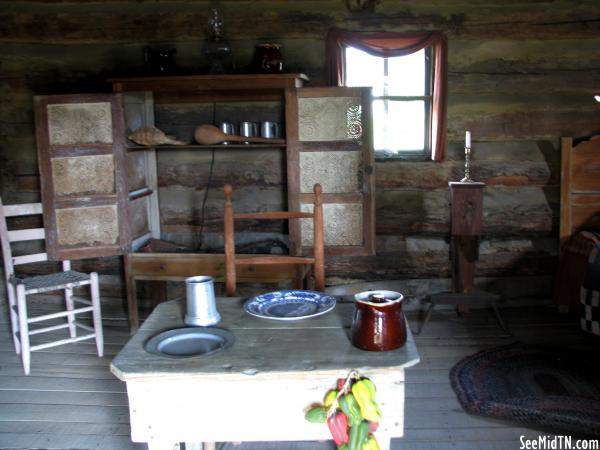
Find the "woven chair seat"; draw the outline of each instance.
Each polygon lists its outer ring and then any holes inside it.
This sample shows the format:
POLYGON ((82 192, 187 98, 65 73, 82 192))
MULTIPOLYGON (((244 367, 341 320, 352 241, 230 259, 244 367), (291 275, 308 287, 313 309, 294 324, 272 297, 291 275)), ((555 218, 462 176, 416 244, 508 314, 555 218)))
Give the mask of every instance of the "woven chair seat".
POLYGON ((90 275, 70 270, 62 272, 45 275, 34 276, 23 278, 12 278, 11 283, 16 286, 18 284, 24 284, 26 293, 37 292, 43 292, 79 286, 82 285, 90 284, 90 275))
POLYGON ((48 255, 45 251, 26 254, 20 251, 18 256, 13 256, 11 243, 30 241, 44 241, 46 236, 46 228, 20 228, 8 231, 7 218, 27 216, 43 215, 42 203, 4 205, 0 197, 0 241, 4 265, 5 286, 7 290, 8 307, 11 324, 11 333, 16 353, 20 355, 25 375, 29 375, 31 370, 31 353, 49 348, 91 339, 95 340, 98 357, 103 357, 104 347, 98 274, 94 272, 87 274, 71 270, 71 262, 67 260, 61 261, 62 272, 42 275, 17 277, 15 273, 15 266, 48 261, 48 255), (64 306, 59 312, 55 306, 51 312, 30 317, 28 309, 28 295, 62 290, 64 306), (86 320, 91 312, 92 326, 77 320, 80 314, 85 314, 86 320), (52 333, 42 340, 31 342, 29 336, 52 333), (77 289, 77 298, 73 289, 82 286, 89 286, 90 301, 85 294, 88 289, 77 289), (67 338, 53 332, 64 329, 69 331, 67 338), (29 327, 35 323, 34 329, 29 327), (44 322, 49 324, 43 327, 44 322))

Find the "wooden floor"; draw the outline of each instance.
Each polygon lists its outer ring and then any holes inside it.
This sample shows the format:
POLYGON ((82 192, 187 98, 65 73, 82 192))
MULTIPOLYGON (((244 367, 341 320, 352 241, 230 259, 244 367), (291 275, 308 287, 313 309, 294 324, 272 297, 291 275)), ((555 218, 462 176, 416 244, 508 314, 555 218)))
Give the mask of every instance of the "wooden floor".
MULTIPOLYGON (((96 356, 93 342, 73 344, 32 353, 31 376, 23 376, 20 361, 14 351, 5 314, 0 315, 0 449, 98 449, 114 450, 145 449, 145 445, 130 443, 126 386, 109 372, 109 363, 130 337, 123 319, 113 320, 104 312, 105 355, 102 359, 96 356)), ((476 310, 459 317, 451 310, 436 310, 422 333, 415 338, 421 357, 421 363, 407 371, 405 437, 393 441, 393 449, 419 450, 448 449, 498 450, 519 448, 519 436, 534 437, 547 433, 463 413, 448 382, 449 369, 460 359, 479 350, 517 341, 533 343, 559 344, 563 346, 598 346, 600 340, 582 333, 573 319, 556 313, 552 307, 515 308, 501 311, 512 334, 508 334, 499 327, 490 311, 476 310)), ((310 443, 220 443, 218 449, 245 450, 291 450, 334 449, 330 442, 310 443)), ((418 311, 407 313, 412 328, 417 329, 418 311)))

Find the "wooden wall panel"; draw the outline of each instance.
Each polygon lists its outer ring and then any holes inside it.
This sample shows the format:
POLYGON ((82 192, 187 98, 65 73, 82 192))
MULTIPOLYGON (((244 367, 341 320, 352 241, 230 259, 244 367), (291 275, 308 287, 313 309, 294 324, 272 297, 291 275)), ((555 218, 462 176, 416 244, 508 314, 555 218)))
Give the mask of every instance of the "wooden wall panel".
MULTIPOLYGON (((249 9, 247 0, 220 0, 237 72, 248 71, 256 43, 268 39, 281 43, 287 70, 308 73, 313 86, 325 83, 324 37, 329 26, 358 30, 414 31, 436 29, 446 33, 449 41, 448 153, 444 161, 379 161, 375 163, 377 257, 328 259, 327 272, 329 283, 398 278, 406 281, 407 294, 424 295, 423 284, 439 290, 446 284, 432 281, 449 275, 447 239, 449 214, 447 182, 462 179, 464 130, 473 132, 471 177, 486 183, 481 254, 477 277, 517 297, 515 285, 528 295, 549 296, 557 257, 559 194, 559 137, 580 137, 600 130, 600 106, 591 99, 600 84, 600 21, 600 3, 596 0, 525 0, 520 2, 421 0, 379 2, 373 12, 350 13, 342 0, 303 0, 296 2, 255 0, 249 9), (517 282, 527 277, 536 282, 517 282)), ((4 2, 0 18, 0 187, 4 202, 37 201, 39 197, 31 95, 110 91, 106 78, 142 73, 142 50, 145 45, 177 49, 176 63, 184 73, 203 73, 209 65, 202 52, 209 1, 149 0, 98 1, 15 0, 4 2)), ((285 163, 282 150, 216 152, 202 226, 201 207, 206 192, 212 155, 210 151, 160 150, 158 157, 158 176, 163 238, 187 245, 219 250, 223 183, 234 180, 240 199, 236 204, 249 210, 278 209, 285 205, 285 163)), ((283 112, 251 103, 234 112, 227 103, 208 104, 199 109, 185 100, 160 99, 155 113, 158 125, 186 140, 198 123, 254 116, 259 120, 276 120, 283 112)), ((247 242, 285 240, 285 228, 251 223, 243 239, 247 242)), ((119 260, 107 258, 83 262, 114 281, 120 271, 119 260)))
MULTIPOLYGON (((466 1, 448 2, 437 0, 402 2, 385 2, 372 12, 350 13, 339 0, 305 0, 289 4, 277 0, 255 1, 250 9, 246 0, 222 0, 221 4, 227 22, 227 31, 233 35, 244 38, 263 36, 266 32, 279 37, 322 37, 330 26, 337 25, 353 28, 412 30, 434 28, 469 38, 522 37, 546 39, 561 35, 584 37, 597 36, 599 25, 590 19, 590 14, 598 5, 592 0, 579 1, 575 4, 566 0, 556 2, 544 1, 531 1, 520 3, 507 2, 502 9, 493 1, 475 3, 466 1), (247 26, 251 19, 253 27, 247 26)), ((51 1, 35 1, 37 8, 33 10, 28 4, 34 1, 12 2, 14 13, 0 14, 0 18, 5 24, 0 31, 0 39, 12 42, 31 42, 41 38, 49 43, 106 41, 111 42, 161 41, 198 39, 199 25, 207 23, 208 2, 176 2, 172 0, 163 0, 159 2, 100 2, 96 4, 85 1, 70 3, 67 10, 51 1), (141 13, 145 21, 139 20, 141 13)))

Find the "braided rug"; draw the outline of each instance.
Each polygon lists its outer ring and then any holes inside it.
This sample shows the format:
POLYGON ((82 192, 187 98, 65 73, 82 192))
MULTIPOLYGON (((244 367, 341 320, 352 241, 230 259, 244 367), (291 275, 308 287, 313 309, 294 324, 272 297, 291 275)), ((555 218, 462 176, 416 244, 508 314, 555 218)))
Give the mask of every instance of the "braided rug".
POLYGON ((517 343, 479 352, 460 361, 450 371, 450 381, 461 405, 467 412, 516 421, 533 426, 548 427, 555 432, 560 431, 589 436, 600 436, 600 361, 598 354, 582 357, 575 353, 517 343))

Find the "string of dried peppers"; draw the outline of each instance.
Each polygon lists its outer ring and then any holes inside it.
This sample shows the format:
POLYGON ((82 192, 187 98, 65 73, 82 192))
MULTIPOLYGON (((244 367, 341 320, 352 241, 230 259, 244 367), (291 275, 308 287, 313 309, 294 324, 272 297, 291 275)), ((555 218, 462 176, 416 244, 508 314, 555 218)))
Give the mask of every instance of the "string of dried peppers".
POLYGON ((381 418, 381 411, 375 400, 375 386, 371 379, 360 377, 357 371, 351 371, 346 378, 338 380, 337 388, 329 390, 324 397, 323 404, 314 406, 306 412, 305 419, 310 422, 319 423, 326 422, 338 450, 379 450, 379 446, 373 434, 376 429, 381 418))

